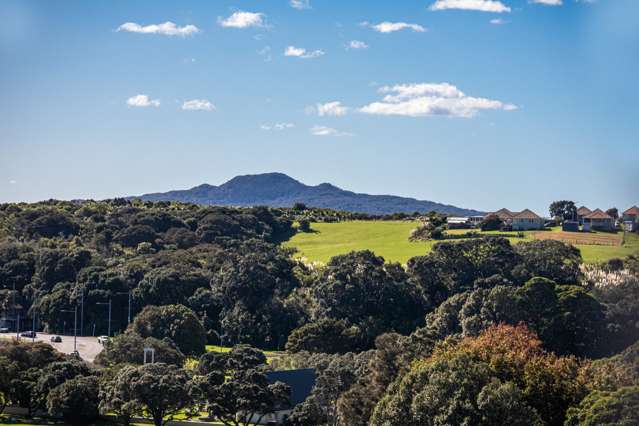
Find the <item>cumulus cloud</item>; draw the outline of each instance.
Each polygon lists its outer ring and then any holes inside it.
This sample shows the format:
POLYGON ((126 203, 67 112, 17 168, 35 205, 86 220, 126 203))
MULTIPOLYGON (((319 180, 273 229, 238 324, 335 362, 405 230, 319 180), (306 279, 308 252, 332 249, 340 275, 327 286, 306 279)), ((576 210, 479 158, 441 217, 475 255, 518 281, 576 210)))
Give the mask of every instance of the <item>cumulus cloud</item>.
POLYGON ((318 103, 313 107, 309 107, 306 111, 312 112, 316 112, 320 116, 342 116, 346 115, 348 111, 348 107, 342 105, 340 101, 332 101, 334 102, 322 103, 318 103))
POLYGON ((426 28, 420 25, 402 22, 391 22, 385 21, 378 24, 373 24, 366 22, 362 22, 361 25, 367 27, 371 28, 376 31, 382 33, 389 33, 409 29, 415 32, 425 32, 428 30, 426 28))
POLYGON ((242 29, 252 27, 258 27, 258 28, 266 26, 265 19, 265 15, 262 13, 257 13, 242 11, 237 11, 227 18, 218 17, 218 24, 223 27, 228 28, 237 28, 242 29))
POLYGON ((292 123, 284 122, 282 123, 276 123, 271 125, 267 124, 264 124, 260 125, 260 129, 267 131, 274 130, 279 131, 293 128, 296 126, 292 123))
POLYGON ((365 42, 357 40, 352 40, 348 43, 347 48, 350 49, 366 49, 369 47, 365 42))
POLYGON ((465 10, 471 10, 497 13, 510 12, 511 8, 505 5, 501 1, 495 0, 438 0, 429 7, 430 10, 435 11, 452 9, 465 10))
POLYGON ((189 110, 212 111, 216 109, 215 105, 209 101, 204 99, 194 99, 183 102, 181 109, 185 110, 189 110))
POLYGON ((433 116, 439 115, 444 116, 469 118, 475 116, 482 110, 504 110, 508 111, 516 109, 515 105, 489 99, 468 96, 456 87, 448 83, 423 83, 419 84, 403 84, 392 86, 383 86, 378 91, 386 96, 381 101, 371 103, 358 110, 363 113, 379 115, 392 115, 416 117, 433 116))
POLYGON ((507 21, 503 19, 499 18, 494 18, 496 19, 491 19, 489 22, 494 25, 502 25, 507 23, 507 21))
POLYGON ((535 4, 539 4, 551 6, 558 6, 562 5, 562 0, 529 0, 529 2, 535 4))
POLYGON ((317 125, 311 128, 311 134, 314 136, 332 136, 337 137, 348 136, 352 136, 352 134, 347 132, 338 131, 337 129, 331 128, 329 127, 317 125))
POLYGON ((311 8, 310 1, 311 0, 290 0, 289 4, 292 7, 299 10, 309 9, 311 8))
POLYGON ((138 95, 128 98, 126 102, 128 106, 133 107, 160 107, 160 100, 156 99, 154 100, 150 99, 148 95, 138 94, 138 95))
POLYGON ((311 58, 315 58, 321 56, 325 54, 325 52, 321 50, 308 51, 304 48, 300 48, 291 45, 286 48, 284 52, 284 56, 291 57, 295 57, 307 59, 311 58))
POLYGON ((124 23, 118 27, 116 31, 121 32, 119 31, 147 34, 158 34, 172 36, 183 36, 181 37, 192 35, 200 32, 200 29, 194 25, 187 25, 179 28, 175 23, 168 21, 161 24, 154 24, 143 26, 139 24, 131 22, 124 23))

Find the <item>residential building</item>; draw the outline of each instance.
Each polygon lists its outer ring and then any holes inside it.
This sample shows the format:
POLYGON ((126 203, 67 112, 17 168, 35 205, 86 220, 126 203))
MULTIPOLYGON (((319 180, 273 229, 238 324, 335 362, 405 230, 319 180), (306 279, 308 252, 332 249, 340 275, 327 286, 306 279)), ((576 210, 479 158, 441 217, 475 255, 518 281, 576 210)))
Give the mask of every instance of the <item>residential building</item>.
POLYGON ((466 217, 448 217, 447 220, 447 224, 449 229, 465 229, 470 227, 470 218, 466 217))
POLYGON ((583 218, 588 215, 592 213, 592 211, 588 208, 584 206, 582 206, 577 209, 577 216, 576 220, 578 221, 580 225, 583 225, 583 218))
POLYGON ((606 213, 600 209, 597 209, 589 214, 583 217, 583 231, 592 231, 596 230, 601 231, 611 231, 615 229, 615 222, 614 218, 606 213))
POLYGON ((521 212, 514 214, 512 221, 512 229, 516 231, 531 230, 540 230, 544 228, 544 219, 529 209, 526 209, 521 212))
POLYGON ((497 215, 502 221, 505 225, 510 226, 515 215, 513 212, 505 208, 503 208, 491 214, 497 215))
POLYGON ((629 232, 633 232, 639 230, 639 207, 635 206, 630 208, 623 212, 621 220, 624 230, 629 232))

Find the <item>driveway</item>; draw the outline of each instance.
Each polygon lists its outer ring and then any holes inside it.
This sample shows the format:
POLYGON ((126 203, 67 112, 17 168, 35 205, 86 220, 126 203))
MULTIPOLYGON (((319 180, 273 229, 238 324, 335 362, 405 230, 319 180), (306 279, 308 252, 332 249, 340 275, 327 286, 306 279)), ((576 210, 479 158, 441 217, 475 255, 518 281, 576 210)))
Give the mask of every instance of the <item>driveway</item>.
MULTIPOLYGON (((102 351, 103 346, 97 342, 97 337, 83 337, 77 336, 77 349, 82 359, 89 362, 93 362, 98 353, 102 351)), ((49 344, 61 353, 69 354, 73 352, 74 348, 74 339, 73 335, 69 336, 61 336, 63 341, 59 343, 51 342, 50 339, 52 335, 43 333, 37 333, 36 341, 41 341, 49 344)), ((0 333, 0 338, 9 339, 17 337, 15 333, 0 333)), ((32 342, 31 338, 20 337, 21 341, 32 342)))

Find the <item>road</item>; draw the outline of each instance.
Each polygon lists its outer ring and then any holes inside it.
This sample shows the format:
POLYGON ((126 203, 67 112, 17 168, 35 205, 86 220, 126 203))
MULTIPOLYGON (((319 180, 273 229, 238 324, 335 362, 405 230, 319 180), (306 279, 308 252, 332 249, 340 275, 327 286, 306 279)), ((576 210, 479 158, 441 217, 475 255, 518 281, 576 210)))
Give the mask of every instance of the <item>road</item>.
MULTIPOLYGON (((82 359, 89 362, 93 362, 98 353, 102 351, 103 346, 97 342, 97 337, 83 337, 77 336, 77 349, 82 359)), ((69 354, 73 352, 74 348, 74 336, 62 336, 62 342, 58 343, 52 342, 50 341, 52 334, 37 333, 36 341, 41 341, 49 344, 61 353, 69 354)), ((15 333, 0 333, 0 338, 8 339, 17 337, 15 333)), ((32 342, 31 338, 20 337, 22 341, 32 342)))

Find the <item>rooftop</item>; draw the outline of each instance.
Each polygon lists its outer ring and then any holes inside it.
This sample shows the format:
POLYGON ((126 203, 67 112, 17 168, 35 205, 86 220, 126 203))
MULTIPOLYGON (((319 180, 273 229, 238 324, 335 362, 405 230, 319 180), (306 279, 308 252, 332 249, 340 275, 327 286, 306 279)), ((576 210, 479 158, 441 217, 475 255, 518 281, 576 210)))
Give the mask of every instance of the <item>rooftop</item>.
POLYGON ((519 219, 543 219, 535 213, 529 209, 526 209, 521 212, 514 215, 514 218, 519 219))
POLYGON ((586 219, 607 219, 612 220, 613 218, 609 215, 600 209, 596 209, 596 210, 589 214, 583 217, 586 219))

